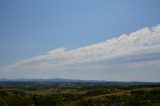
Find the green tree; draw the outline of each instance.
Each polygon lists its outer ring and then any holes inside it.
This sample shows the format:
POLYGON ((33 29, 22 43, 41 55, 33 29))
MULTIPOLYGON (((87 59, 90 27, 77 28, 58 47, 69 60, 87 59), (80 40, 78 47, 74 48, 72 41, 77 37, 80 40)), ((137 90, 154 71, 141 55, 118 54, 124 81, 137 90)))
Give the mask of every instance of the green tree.
POLYGON ((0 99, 0 106, 8 106, 8 104, 2 99, 0 99))

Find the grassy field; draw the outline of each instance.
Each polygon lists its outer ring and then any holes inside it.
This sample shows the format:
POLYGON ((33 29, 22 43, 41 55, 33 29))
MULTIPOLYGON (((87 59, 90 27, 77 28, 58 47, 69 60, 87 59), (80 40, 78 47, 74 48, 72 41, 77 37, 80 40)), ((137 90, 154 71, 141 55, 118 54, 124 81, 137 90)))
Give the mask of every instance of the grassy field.
POLYGON ((67 82, 51 83, 44 82, 46 83, 32 82, 1 82, 0 85, 0 106, 160 106, 160 85, 130 85, 109 85, 106 83, 77 83, 67 82))

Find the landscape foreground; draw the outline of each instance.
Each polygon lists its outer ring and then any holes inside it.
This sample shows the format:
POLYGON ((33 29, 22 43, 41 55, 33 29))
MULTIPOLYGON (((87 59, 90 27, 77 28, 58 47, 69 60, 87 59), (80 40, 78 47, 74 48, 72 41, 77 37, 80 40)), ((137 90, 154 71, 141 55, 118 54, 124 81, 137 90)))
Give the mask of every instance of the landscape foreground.
POLYGON ((98 82, 94 81, 90 82, 80 81, 70 82, 72 81, 64 82, 48 82, 29 81, 31 82, 25 81, 0 81, 0 106, 160 106, 160 83, 156 83, 134 82, 98 82))

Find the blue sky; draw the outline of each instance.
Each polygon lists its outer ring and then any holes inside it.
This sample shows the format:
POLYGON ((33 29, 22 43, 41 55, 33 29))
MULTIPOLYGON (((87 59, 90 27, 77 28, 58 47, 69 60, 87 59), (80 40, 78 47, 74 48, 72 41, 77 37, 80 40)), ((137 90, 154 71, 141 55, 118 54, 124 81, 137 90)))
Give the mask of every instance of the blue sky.
MULTIPOLYGON (((141 29, 145 27, 151 27, 160 24, 160 0, 124 0, 122 1, 112 0, 60 0, 8 0, 1 0, 0 3, 0 66, 1 68, 26 60, 31 59, 40 55, 46 55, 50 51, 54 50, 58 48, 62 48, 57 53, 69 50, 73 50, 77 48, 82 48, 92 44, 96 44, 113 38, 118 37, 123 34, 128 34, 136 31, 141 29)), ((102 78, 106 80, 134 80, 134 75, 133 79, 127 78, 123 79, 123 73, 126 73, 122 67, 122 71, 118 72, 119 74, 115 71, 108 72, 104 70, 100 72, 94 68, 95 72, 92 77, 88 79, 98 79, 102 78), (104 76, 110 74, 108 79, 104 76), (99 73, 98 77, 94 76, 99 73)), ((57 72, 48 71, 48 73, 52 73, 54 78, 57 74, 58 77, 87 79, 88 75, 83 78, 83 72, 79 72, 80 69, 76 69, 72 68, 71 70, 78 70, 73 72, 67 71, 55 71, 57 72), (67 72, 68 76, 65 76, 67 72), (70 74, 74 72, 74 75, 70 74)), ((44 75, 43 77, 43 72, 39 72, 39 76, 29 76, 31 75, 25 76, 26 72, 19 74, 19 76, 13 75, 19 72, 12 71, 16 73, 7 72, 9 73, 11 78, 25 77, 27 78, 34 77, 36 78, 40 77, 49 78, 53 76, 44 75)), ((153 81, 160 81, 158 78, 158 74, 160 77, 160 72, 156 71, 160 68, 155 64, 156 69, 151 68, 156 72, 147 72, 148 74, 141 79, 138 80, 147 80, 146 77, 152 73, 153 75, 157 75, 157 79, 153 79, 153 81)), ((128 73, 137 75, 138 72, 126 72, 128 73)), ((132 60, 134 56, 132 57, 129 56, 129 60, 133 61, 132 60)), ((142 68, 136 70, 146 70, 142 68)), ((144 59, 145 61, 146 52, 144 55, 144 59)), ((142 75, 146 72, 141 71, 142 75)), ((159 51, 156 51, 156 54, 159 54, 159 51)), ((160 41, 152 41, 156 43, 160 41)), ((53 67, 52 70, 56 70, 53 67)), ((54 59, 51 61, 55 61, 54 59)))

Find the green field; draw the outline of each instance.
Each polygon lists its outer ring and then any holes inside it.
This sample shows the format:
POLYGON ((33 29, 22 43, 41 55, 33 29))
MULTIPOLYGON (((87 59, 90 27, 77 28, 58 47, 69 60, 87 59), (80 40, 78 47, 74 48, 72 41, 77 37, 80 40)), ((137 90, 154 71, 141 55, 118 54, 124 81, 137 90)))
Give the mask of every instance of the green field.
POLYGON ((160 85, 126 85, 113 85, 105 83, 85 83, 81 82, 77 83, 70 82, 62 83, 64 82, 55 83, 47 82, 43 83, 35 82, 1 82, 0 85, 0 106, 160 106, 160 85))

